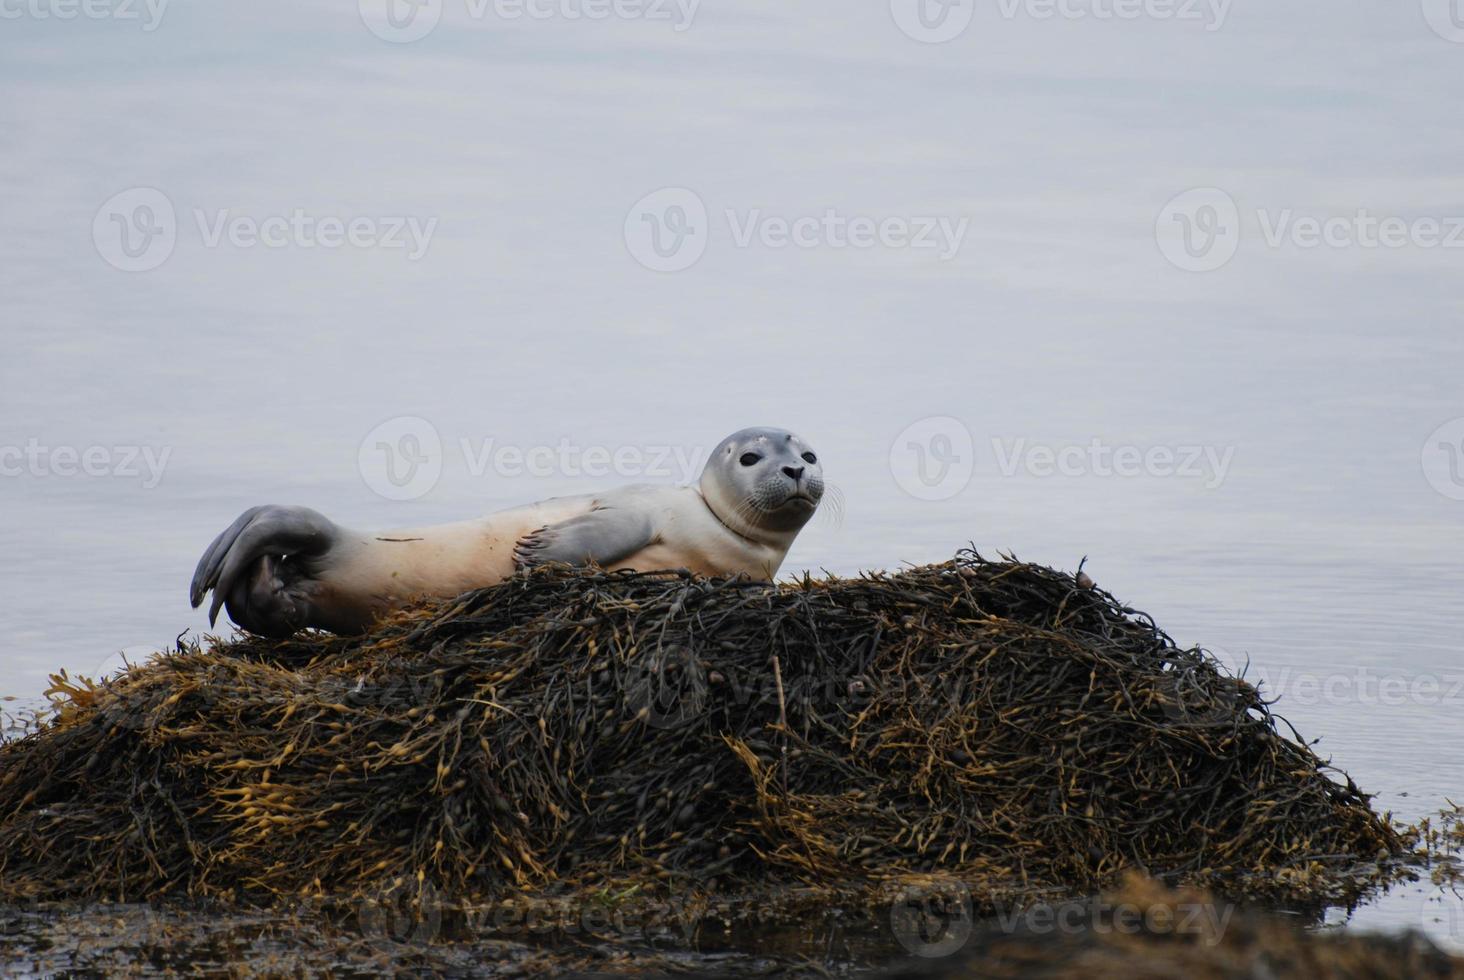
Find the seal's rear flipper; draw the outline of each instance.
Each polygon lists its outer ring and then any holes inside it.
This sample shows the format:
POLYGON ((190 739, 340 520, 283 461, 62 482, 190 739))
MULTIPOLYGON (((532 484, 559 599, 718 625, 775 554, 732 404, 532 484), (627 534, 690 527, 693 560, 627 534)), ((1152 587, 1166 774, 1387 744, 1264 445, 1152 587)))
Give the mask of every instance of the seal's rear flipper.
POLYGON ((271 637, 284 637, 309 624, 311 608, 309 593, 310 580, 337 539, 340 530, 324 516, 306 507, 269 505, 248 509, 214 540, 198 563, 190 588, 190 601, 196 609, 210 590, 214 592, 209 611, 210 625, 215 624, 219 608, 227 603, 230 617, 243 628, 271 637))

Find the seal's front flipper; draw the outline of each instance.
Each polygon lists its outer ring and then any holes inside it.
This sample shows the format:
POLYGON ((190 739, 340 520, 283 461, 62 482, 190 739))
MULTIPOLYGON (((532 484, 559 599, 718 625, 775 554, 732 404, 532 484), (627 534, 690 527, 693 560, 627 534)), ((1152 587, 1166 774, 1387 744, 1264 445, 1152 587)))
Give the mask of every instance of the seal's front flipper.
POLYGON ((594 565, 608 567, 632 556, 655 541, 656 534, 651 515, 643 511, 610 506, 601 506, 585 514, 527 533, 515 546, 515 563, 521 569, 549 563, 560 563, 576 566, 594 565))
POLYGON ((339 535, 339 528, 321 514, 305 507, 269 505, 248 509, 214 540, 198 562, 190 588, 190 601, 196 609, 211 589, 214 595, 208 614, 212 626, 221 606, 227 603, 230 616, 239 626, 265 636, 284 637, 309 624, 312 607, 310 599, 312 581, 339 535))

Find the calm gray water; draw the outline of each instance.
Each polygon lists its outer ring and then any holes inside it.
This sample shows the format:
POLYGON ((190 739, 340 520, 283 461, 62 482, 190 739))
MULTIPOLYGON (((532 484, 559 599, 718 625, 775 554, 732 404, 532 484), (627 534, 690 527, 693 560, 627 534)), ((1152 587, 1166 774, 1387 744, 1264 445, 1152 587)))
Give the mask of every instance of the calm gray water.
MULTIPOLYGON (((33 699, 56 668, 91 674, 206 623, 184 596, 194 560, 220 527, 254 502, 304 503, 362 527, 418 524, 616 483, 683 478, 670 446, 695 456, 741 425, 783 424, 813 441, 847 506, 803 533, 784 568, 846 572, 942 559, 966 543, 1072 569, 1084 555, 1097 582, 1266 681, 1284 713, 1394 813, 1415 819, 1464 794, 1461 596, 1464 537, 1463 131, 1455 121, 1464 57, 1464 15, 1445 0, 1345 6, 1326 1, 1121 5, 1099 0, 957 3, 712 0, 698 6, 554 0, 529 5, 432 0, 416 11, 381 0, 97 5, 70 20, 65 0, 9 0, 0 7, 0 331, 1 691, 33 699)), ((1406 888, 1352 916, 1359 928, 1417 927, 1464 947, 1464 907, 1406 888)))

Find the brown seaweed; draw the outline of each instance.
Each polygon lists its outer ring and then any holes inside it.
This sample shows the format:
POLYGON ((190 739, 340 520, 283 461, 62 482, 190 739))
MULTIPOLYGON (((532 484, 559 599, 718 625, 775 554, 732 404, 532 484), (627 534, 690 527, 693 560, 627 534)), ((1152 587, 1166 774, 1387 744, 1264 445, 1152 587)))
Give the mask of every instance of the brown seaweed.
POLYGON ((247 637, 187 644, 103 682, 55 678, 56 716, 38 731, 0 748, 0 899, 146 900, 166 896, 284 899, 398 895, 464 905, 518 895, 588 894, 609 887, 675 895, 767 894, 876 895, 923 880, 960 881, 981 910, 1005 907, 1038 893, 1093 894, 1135 871, 1228 892, 1302 903, 1346 899, 1384 877, 1409 846, 1354 783, 1281 725, 1260 693, 1199 648, 1181 649, 1146 616, 1065 572, 963 551, 950 562, 892 573, 769 584, 668 575, 537 570, 501 585, 403 611, 358 639, 306 633, 282 642, 247 637))

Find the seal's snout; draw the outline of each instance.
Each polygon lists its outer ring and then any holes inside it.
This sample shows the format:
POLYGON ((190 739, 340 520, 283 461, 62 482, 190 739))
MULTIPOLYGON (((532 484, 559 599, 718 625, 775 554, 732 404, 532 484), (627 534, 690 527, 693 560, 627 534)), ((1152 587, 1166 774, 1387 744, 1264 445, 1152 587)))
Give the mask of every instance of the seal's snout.
POLYGON ((777 507, 810 513, 817 507, 823 492, 822 481, 814 474, 805 479, 806 470, 801 467, 782 467, 783 474, 793 481, 791 487, 785 484, 785 497, 777 507))

